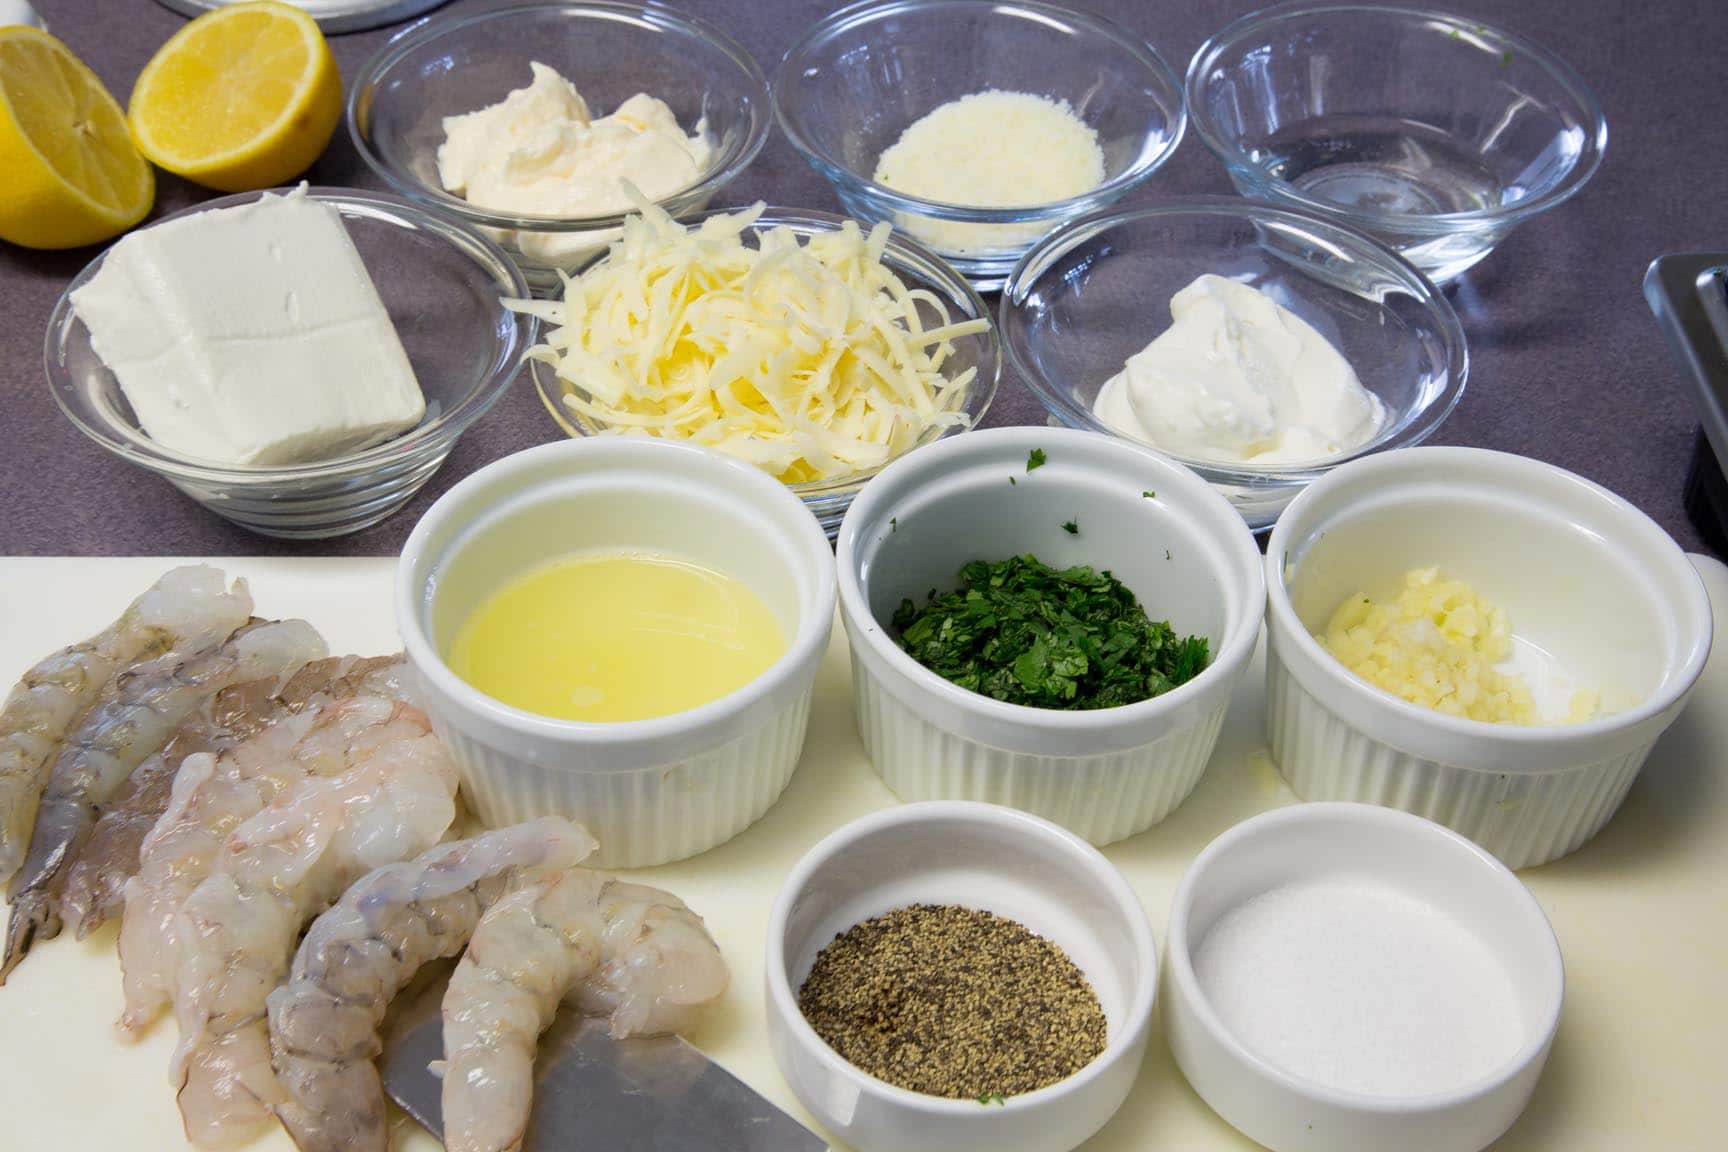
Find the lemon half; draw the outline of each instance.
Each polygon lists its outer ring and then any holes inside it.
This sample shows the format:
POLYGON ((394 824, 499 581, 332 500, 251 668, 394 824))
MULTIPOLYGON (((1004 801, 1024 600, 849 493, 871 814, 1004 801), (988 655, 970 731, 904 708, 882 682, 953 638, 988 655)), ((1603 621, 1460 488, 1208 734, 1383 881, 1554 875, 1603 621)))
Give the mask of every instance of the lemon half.
POLYGON ((133 90, 128 113, 137 147, 158 166, 207 187, 233 193, 283 184, 308 168, 326 148, 341 114, 341 85, 335 61, 315 21, 300 8, 273 0, 254 0, 223 6, 193 20, 166 42, 145 66, 133 90))
POLYGON ((109 239, 140 221, 153 205, 155 189, 153 172, 133 143, 120 107, 94 74, 58 40, 36 28, 19 25, 0 28, 0 239, 32 248, 70 248, 109 239))

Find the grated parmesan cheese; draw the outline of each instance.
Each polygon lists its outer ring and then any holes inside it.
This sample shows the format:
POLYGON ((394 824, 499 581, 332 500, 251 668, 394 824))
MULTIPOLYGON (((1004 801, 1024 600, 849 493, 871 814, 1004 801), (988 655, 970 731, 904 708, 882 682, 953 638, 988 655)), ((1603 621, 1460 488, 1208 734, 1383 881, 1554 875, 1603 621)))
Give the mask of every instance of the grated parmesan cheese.
MULTIPOLYGON (((1107 165, 1097 134, 1067 103, 1031 93, 991 90, 973 93, 941 105, 907 127, 896 142, 879 155, 873 179, 887 188, 928 201, 975 208, 1010 208, 1052 204, 1083 194, 1104 183, 1107 165)), ((899 222, 912 235, 939 251, 966 254, 1025 247, 1050 228, 1050 222, 980 224, 949 221, 903 212, 899 222)))
MULTIPOLYGON (((1370 683, 1409 702, 1446 714, 1485 722, 1530 725, 1545 723, 1529 685, 1519 676, 1506 673, 1495 667, 1513 657, 1513 636, 1507 612, 1482 598, 1465 582, 1441 579, 1435 567, 1408 571, 1398 599, 1379 603, 1362 594, 1350 597, 1334 612, 1319 642, 1350 671, 1370 683)), ((1580 690, 1572 695, 1563 723, 1591 719, 1598 707, 1595 693, 1580 690)))
POLYGON ((945 103, 910 125, 895 143, 879 156, 874 181, 906 194, 943 203, 976 207, 1007 207, 1041 205, 1068 199, 1097 187, 1105 179, 1105 163, 1096 132, 1064 102, 1028 93, 986 90, 945 103))
POLYGON ((956 338, 989 330, 983 317, 950 324, 945 303, 927 289, 909 289, 882 261, 890 227, 881 223, 867 235, 854 222, 804 240, 787 228, 755 229, 756 247, 744 242, 765 207, 712 217, 689 229, 640 198, 640 214, 627 219, 607 258, 565 284, 562 302, 516 302, 512 306, 538 315, 555 327, 529 355, 552 366, 565 389, 560 399, 584 423, 603 433, 646 435, 693 442, 751 461, 787 483, 824 481, 880 466, 941 430, 969 423, 961 408, 976 369, 943 375, 956 338), (921 303, 941 319, 927 329, 920 316, 921 303))

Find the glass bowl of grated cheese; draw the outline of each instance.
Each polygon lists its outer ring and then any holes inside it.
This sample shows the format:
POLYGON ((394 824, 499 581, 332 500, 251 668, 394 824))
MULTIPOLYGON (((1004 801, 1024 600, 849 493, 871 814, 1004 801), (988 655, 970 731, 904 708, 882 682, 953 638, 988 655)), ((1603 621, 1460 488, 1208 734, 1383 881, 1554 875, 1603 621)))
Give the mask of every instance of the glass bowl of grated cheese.
POLYGON ((869 0, 836 11, 812 27, 785 55, 772 81, 776 117, 793 146, 832 185, 846 213, 864 222, 887 220, 949 261, 981 292, 1001 287, 1018 257, 1060 222, 1104 207, 1145 184, 1175 152, 1187 125, 1179 79, 1151 45, 1131 30, 1099 17, 1035 0, 986 4, 977 0, 869 0))
POLYGON ((626 188, 633 185, 676 216, 699 212, 756 158, 771 129, 770 97, 764 73, 746 49, 714 24, 658 3, 592 0, 588 2, 516 4, 422 20, 403 29, 367 61, 353 81, 346 113, 350 134, 363 159, 392 191, 463 220, 506 249, 538 296, 557 293, 562 272, 573 272, 603 255, 632 209, 626 188))
POLYGON ((965 280, 939 257, 880 223, 871 229, 830 214, 757 206, 738 212, 713 212, 683 223, 645 202, 605 258, 568 282, 562 300, 516 303, 547 323, 546 340, 529 354, 531 372, 545 407, 566 434, 651 436, 694 443, 750 461, 788 484, 832 536, 863 483, 894 459, 943 436, 975 427, 995 396, 1000 366, 999 344, 986 306, 965 280))

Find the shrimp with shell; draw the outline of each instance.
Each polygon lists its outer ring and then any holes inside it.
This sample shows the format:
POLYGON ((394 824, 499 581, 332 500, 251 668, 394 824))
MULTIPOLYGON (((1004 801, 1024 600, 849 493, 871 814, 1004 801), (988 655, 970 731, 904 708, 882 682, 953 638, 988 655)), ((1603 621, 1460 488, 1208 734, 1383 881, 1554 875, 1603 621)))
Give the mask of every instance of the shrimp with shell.
POLYGON ((321 636, 305 621, 292 620, 274 623, 259 621, 240 627, 220 646, 189 654, 176 651, 130 667, 117 675, 61 746, 36 813, 29 852, 11 899, 4 960, 0 960, 0 983, 20 963, 37 939, 51 939, 60 932, 59 898, 68 872, 87 840, 101 810, 124 785, 135 768, 166 743, 184 719, 223 686, 286 673, 327 653, 321 636))
POLYGON ((450 980, 442 1007, 445 1057, 442 1092, 443 1135, 448 1152, 515 1152, 523 1143, 531 1109, 534 1059, 539 1035, 554 1022, 561 1002, 569 1001, 589 1015, 607 1016, 615 1038, 687 1030, 699 1012, 723 995, 729 978, 719 950, 698 916, 672 894, 584 869, 533 870, 512 876, 504 893, 486 910, 450 980))
POLYGON ((36 813, 55 754, 68 732, 117 672, 139 660, 155 657, 177 648, 200 648, 219 641, 248 619, 252 605, 242 580, 229 591, 222 571, 200 565, 172 569, 129 605, 115 621, 95 636, 57 651, 25 672, 0 709, 0 883, 10 880, 24 862, 36 813))
POLYGON ((501 892, 509 874, 524 869, 559 871, 573 868, 594 849, 594 842, 581 827, 552 816, 433 847, 411 862, 387 866, 361 879, 311 926, 296 953, 288 981, 268 996, 271 1061, 287 1098, 276 1111, 302 1152, 388 1152, 387 1111, 375 1060, 383 1047, 378 1032, 390 1002, 425 963, 461 953, 487 905, 501 892))
POLYGON ((196 752, 221 753, 261 733, 281 717, 362 692, 401 699, 401 656, 383 657, 328 657, 307 662, 287 676, 259 679, 222 688, 185 719, 162 750, 144 761, 100 816, 82 852, 70 870, 61 900, 61 915, 81 940, 121 912, 127 883, 139 868, 143 841, 168 807, 175 775, 182 761, 196 752))

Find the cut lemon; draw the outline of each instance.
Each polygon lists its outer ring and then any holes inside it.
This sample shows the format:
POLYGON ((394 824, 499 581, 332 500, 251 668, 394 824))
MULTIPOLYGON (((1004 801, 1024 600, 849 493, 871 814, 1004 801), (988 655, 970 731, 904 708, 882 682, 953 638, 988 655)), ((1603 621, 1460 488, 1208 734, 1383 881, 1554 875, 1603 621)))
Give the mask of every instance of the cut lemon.
POLYGON ((124 114, 96 76, 59 41, 40 30, 20 25, 0 28, 0 239, 32 248, 70 248, 109 239, 137 223, 147 214, 154 200, 154 176, 129 135, 124 114))
POLYGON ((341 113, 341 85, 335 62, 317 24, 302 9, 274 0, 254 0, 220 7, 190 22, 159 49, 143 70, 131 95, 129 114, 133 135, 144 155, 163 168, 204 186, 232 192, 270 187, 290 180, 310 166, 327 146, 341 113))

